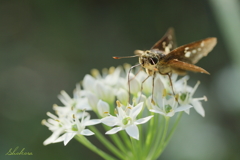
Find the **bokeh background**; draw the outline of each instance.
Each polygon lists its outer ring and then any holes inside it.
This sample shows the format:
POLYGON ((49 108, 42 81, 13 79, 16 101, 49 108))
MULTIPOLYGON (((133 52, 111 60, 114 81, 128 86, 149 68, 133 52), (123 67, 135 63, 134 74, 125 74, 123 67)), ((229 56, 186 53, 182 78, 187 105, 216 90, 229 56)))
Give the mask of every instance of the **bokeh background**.
MULTIPOLYGON (((93 0, 84 1, 68 0, 53 1, 49 0, 0 0, 0 7, 0 125, 0 159, 57 159, 61 160, 70 159, 100 159, 97 155, 73 140, 65 147, 62 143, 43 146, 43 141, 52 134, 46 127, 41 125, 41 120, 47 118, 46 112, 51 111, 54 103, 61 104, 57 98, 60 91, 64 90, 71 94, 77 83, 94 68, 101 69, 107 67, 120 65, 127 62, 133 65, 138 62, 137 58, 118 60, 113 60, 112 56, 119 56, 132 55, 135 49, 149 49, 165 32, 170 26, 175 28, 178 45, 182 45, 197 40, 213 36, 218 38, 218 44, 208 56, 200 61, 198 65, 209 71, 212 75, 190 73, 191 79, 190 84, 194 85, 198 79, 202 82, 195 97, 204 95, 208 96, 208 102, 202 102, 206 112, 205 119, 192 110, 190 115, 184 115, 173 138, 160 159, 193 160, 235 160, 240 159, 240 89, 239 85, 240 81, 240 0, 180 0, 139 1, 93 0), (35 155, 32 156, 4 156, 8 150, 18 146, 35 155)), ((92 137, 90 140, 95 141, 92 137)))

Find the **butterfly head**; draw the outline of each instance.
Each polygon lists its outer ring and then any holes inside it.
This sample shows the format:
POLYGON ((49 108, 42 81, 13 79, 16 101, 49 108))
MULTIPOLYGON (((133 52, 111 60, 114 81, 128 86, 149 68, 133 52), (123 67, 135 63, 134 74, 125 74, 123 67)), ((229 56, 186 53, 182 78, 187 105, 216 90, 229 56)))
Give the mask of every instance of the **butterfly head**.
POLYGON ((166 55, 162 53, 164 52, 162 52, 158 50, 152 49, 153 50, 148 50, 144 51, 138 50, 135 51, 135 54, 139 55, 139 62, 142 66, 143 67, 150 70, 155 70, 157 67, 158 62, 166 55))

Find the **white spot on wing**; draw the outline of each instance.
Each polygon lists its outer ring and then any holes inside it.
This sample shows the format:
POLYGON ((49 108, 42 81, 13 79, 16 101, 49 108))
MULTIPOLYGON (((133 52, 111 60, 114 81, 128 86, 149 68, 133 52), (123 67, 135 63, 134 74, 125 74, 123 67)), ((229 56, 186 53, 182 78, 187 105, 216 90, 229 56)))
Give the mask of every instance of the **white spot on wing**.
POLYGON ((165 50, 165 51, 167 55, 170 51, 170 48, 168 46, 164 48, 166 49, 165 50))
POLYGON ((189 51, 185 53, 185 57, 190 57, 191 53, 190 51, 189 51))
POLYGON ((172 44, 169 43, 168 46, 169 50, 170 49, 172 48, 172 44))
POLYGON ((194 48, 194 50, 192 50, 192 53, 195 54, 197 52, 194 48))
POLYGON ((200 47, 204 47, 204 41, 202 41, 200 45, 202 46, 200 47))
POLYGON ((164 49, 166 46, 166 42, 164 41, 162 44, 164 49))
POLYGON ((189 48, 190 47, 186 47, 185 50, 188 50, 189 48))

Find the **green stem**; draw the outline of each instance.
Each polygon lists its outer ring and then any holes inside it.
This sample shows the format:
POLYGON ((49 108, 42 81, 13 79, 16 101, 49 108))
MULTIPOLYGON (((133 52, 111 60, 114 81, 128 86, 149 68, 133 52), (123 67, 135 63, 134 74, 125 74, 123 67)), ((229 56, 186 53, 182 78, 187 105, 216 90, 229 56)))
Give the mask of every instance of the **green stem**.
MULTIPOLYGON (((124 153, 126 153, 128 151, 126 147, 123 143, 119 136, 116 134, 112 134, 110 135, 109 135, 112 140, 119 149, 124 153)), ((107 126, 103 125, 106 131, 110 130, 111 128, 107 126)))
POLYGON ((82 135, 78 135, 74 137, 76 139, 81 143, 91 150, 99 155, 103 158, 107 160, 116 160, 115 158, 109 155, 101 150, 95 146, 83 136, 82 135))
POLYGON ((97 127, 92 126, 88 126, 95 134, 96 136, 99 140, 100 141, 113 153, 118 157, 121 159, 123 159, 126 157, 121 153, 123 152, 121 152, 112 144, 100 133, 102 132, 97 131, 99 130, 95 128, 97 127))
POLYGON ((183 113, 184 112, 180 112, 178 115, 178 116, 172 128, 171 129, 171 130, 169 134, 164 143, 163 148, 164 149, 169 142, 178 125, 183 113))
POLYGON ((158 147, 158 148, 155 153, 153 157, 155 159, 160 156, 160 155, 162 152, 164 148, 163 147, 164 143, 167 133, 169 124, 169 120, 170 118, 166 116, 165 117, 165 123, 163 135, 159 146, 158 147))
POLYGON ((119 133, 124 141, 124 142, 127 146, 130 150, 131 148, 131 144, 129 140, 129 136, 127 134, 125 130, 120 131, 119 133))
POLYGON ((133 157, 134 155, 133 160, 138 160, 138 154, 136 146, 137 148, 137 146, 134 139, 131 137, 130 136, 132 144, 133 155, 133 157))
POLYGON ((145 146, 144 151, 144 155, 146 158, 149 154, 151 148, 153 148, 150 146, 153 146, 154 136, 156 137, 156 133, 158 128, 159 130, 158 124, 159 118, 158 120, 159 116, 160 115, 156 114, 154 115, 153 111, 151 114, 155 116, 150 120, 150 125, 147 129, 147 134, 145 146))
MULTIPOLYGON (((158 123, 155 123, 154 125, 154 129, 158 128, 156 129, 158 130, 154 132, 156 133, 153 138, 150 146, 151 150, 150 150, 148 155, 147 160, 152 160, 154 156, 157 151, 157 149, 161 143, 161 139, 163 136, 164 129, 163 131, 164 125, 164 119, 162 118, 160 122, 160 124, 158 127, 158 123)), ((159 122, 159 120, 155 120, 158 122, 159 122)))

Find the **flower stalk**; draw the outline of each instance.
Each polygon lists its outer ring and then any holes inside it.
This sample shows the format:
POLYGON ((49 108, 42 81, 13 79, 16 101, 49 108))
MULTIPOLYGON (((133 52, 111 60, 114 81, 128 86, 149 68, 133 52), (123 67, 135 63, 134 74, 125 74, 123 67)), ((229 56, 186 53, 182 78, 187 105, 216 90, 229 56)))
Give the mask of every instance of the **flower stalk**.
POLYGON ((158 158, 162 153, 171 139, 178 125, 183 113, 189 114, 192 107, 202 116, 206 115, 200 101, 206 100, 206 97, 200 98, 193 98, 194 94, 199 86, 199 82, 193 87, 187 85, 188 75, 178 80, 176 75, 172 75, 172 83, 176 96, 173 95, 168 77, 157 74, 154 81, 154 91, 152 95, 152 76, 144 82, 143 87, 139 84, 149 75, 142 71, 130 75, 131 82, 129 87, 127 83, 129 67, 125 64, 125 68, 119 67, 116 68, 112 67, 109 70, 105 69, 101 75, 97 70, 93 70, 93 75, 86 75, 83 80, 82 87, 78 83, 73 93, 73 99, 64 91, 58 96, 63 106, 54 105, 55 114, 48 112, 49 119, 42 121, 42 124, 48 127, 52 134, 49 138, 44 141, 44 145, 55 143, 62 142, 66 145, 74 138, 82 144, 103 158, 109 160, 115 159, 130 160, 153 160, 158 158), (87 136, 95 136, 108 149, 107 153, 98 148, 88 140, 87 136), (103 134, 95 125, 102 123, 105 132, 103 134), (177 113, 178 115, 171 127, 169 127, 169 123, 177 113), (93 114, 99 119, 90 119, 93 114), (128 88, 130 88, 130 96, 129 95, 128 88), (130 100, 133 104, 128 104, 130 100), (114 100, 117 103, 114 105, 114 100))

